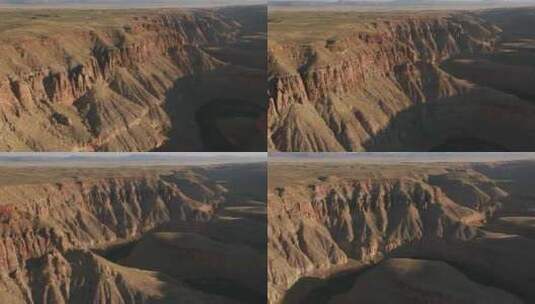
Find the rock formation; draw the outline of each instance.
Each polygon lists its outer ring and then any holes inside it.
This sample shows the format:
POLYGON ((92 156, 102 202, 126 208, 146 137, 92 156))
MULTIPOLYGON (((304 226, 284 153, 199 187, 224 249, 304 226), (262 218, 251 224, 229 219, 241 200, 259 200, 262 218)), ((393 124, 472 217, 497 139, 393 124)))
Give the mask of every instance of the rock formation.
POLYGON ((486 13, 462 12, 363 13, 359 12, 270 12, 270 33, 268 53, 269 97, 268 143, 271 150, 288 151, 522 151, 532 149, 534 140, 531 135, 519 136, 515 130, 534 130, 534 125, 529 121, 534 109, 527 79, 533 79, 533 71, 527 63, 532 58, 525 48, 535 37, 533 32, 524 31, 519 35, 518 26, 513 26, 515 18, 529 19, 528 12, 504 9, 486 13))
POLYGON ((519 246, 533 249, 532 210, 519 203, 517 197, 532 190, 525 188, 521 191, 511 185, 532 185, 529 179, 520 178, 517 168, 513 182, 499 182, 505 179, 503 165, 492 167, 462 164, 434 165, 413 164, 401 165, 373 165, 319 162, 303 163, 275 163, 270 165, 268 204, 268 291, 270 303, 350 303, 346 299, 360 298, 365 303, 385 302, 388 297, 394 298, 397 288, 414 290, 414 294, 405 292, 395 303, 489 303, 491 297, 497 303, 527 303, 535 298, 527 283, 533 279, 528 266, 532 260, 519 246), (475 293, 452 292, 440 284, 421 282, 414 277, 421 268, 432 268, 447 281, 454 277, 473 282, 475 293), (373 284, 402 284, 386 293, 375 293, 365 287, 373 277, 373 284), (369 268, 355 272, 351 269, 356 262, 369 268), (415 258, 414 263, 410 260, 395 261, 392 257, 415 258), (436 260, 448 262, 449 266, 426 261, 436 260), (507 230, 503 229, 504 221, 510 223, 507 230), (384 272, 392 273, 396 278, 389 278, 384 272), (515 257, 515 261, 507 260, 506 255, 515 257), (487 290, 484 284, 498 289, 487 290), (496 268, 493 260, 503 264, 496 268))
MULTIPOLYGON (((0 129, 3 135, 0 150, 69 151, 148 151, 158 149, 175 151, 208 150, 210 143, 203 142, 200 128, 195 119, 201 106, 218 98, 239 99, 255 109, 250 124, 262 119, 264 100, 259 100, 260 94, 253 95, 252 88, 264 87, 264 70, 258 67, 264 62, 262 28, 257 25, 265 14, 265 7, 249 7, 191 11, 177 9, 153 10, 45 10, 38 12, 23 10, 14 16, 4 10, 5 23, 0 31, 0 129), (230 90, 242 84, 238 74, 250 76, 251 84, 238 95, 232 92, 225 94, 222 89, 230 90), (211 94, 199 95, 198 91, 207 91, 211 94), (235 57, 240 51, 244 56, 235 57)), ((234 144, 244 149, 258 149, 251 141, 263 130, 234 144)), ((235 139, 227 132, 222 135, 235 139)))
MULTIPOLYGON (((206 263, 234 262, 237 266, 246 263, 265 263, 265 253, 248 245, 246 236, 240 234, 230 244, 219 236, 216 242, 213 235, 205 235, 203 229, 195 231, 195 227, 225 226, 226 230, 218 229, 223 235, 237 224, 219 218, 226 205, 235 205, 228 200, 249 197, 236 190, 234 172, 248 171, 261 172, 261 165, 222 165, 214 168, 155 168, 61 169, 37 169, 38 175, 44 173, 50 176, 49 180, 24 177, 24 168, 11 169, 16 181, 1 183, 0 190, 2 194, 0 251, 0 293, 2 299, 15 303, 216 303, 241 303, 230 296, 223 295, 211 286, 198 286, 189 281, 186 275, 171 272, 166 269, 152 269, 145 262, 128 258, 124 264, 121 259, 138 250, 137 243, 143 248, 142 238, 151 239, 160 235, 190 235, 192 245, 209 248, 214 243, 216 249, 227 248, 225 256, 207 256, 207 261, 196 261, 197 255, 183 253, 181 261, 189 266, 190 271, 205 273, 205 279, 219 278, 219 273, 206 271, 206 263), (219 176, 217 180, 211 178, 212 174, 219 176)), ((240 280, 247 274, 250 282, 256 282, 258 294, 265 294, 265 272, 259 267, 257 272, 237 273, 228 268, 226 272, 240 280)), ((254 222, 250 230, 265 227, 265 217, 254 222)), ((145 248, 144 254, 158 255, 158 248, 145 248)), ((179 245, 188 247, 185 237, 183 242, 177 241, 179 245)), ((252 232, 249 237, 257 239, 252 232)), ((242 222, 237 216, 235 222, 242 222)))

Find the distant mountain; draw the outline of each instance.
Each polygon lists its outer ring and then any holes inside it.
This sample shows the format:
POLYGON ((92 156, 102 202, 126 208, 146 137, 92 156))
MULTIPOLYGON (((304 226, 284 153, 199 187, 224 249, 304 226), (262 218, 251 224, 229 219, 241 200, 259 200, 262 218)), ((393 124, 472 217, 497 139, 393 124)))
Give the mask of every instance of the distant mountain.
POLYGON ((532 0, 268 0, 269 6, 362 6, 385 5, 419 5, 426 4, 435 5, 439 4, 472 3, 483 3, 487 4, 492 3, 518 3, 535 2, 532 0))
POLYGON ((100 165, 165 165, 169 164, 178 165, 183 165, 213 163, 245 163, 266 161, 267 157, 267 153, 0 153, 0 166, 7 166, 11 165, 20 166, 28 165, 33 166, 57 166, 80 165, 89 165, 93 166, 100 165))
POLYGON ((153 0, 155 1, 147 0, 0 0, 0 4, 11 5, 90 5, 94 4, 103 5, 142 5, 146 6, 155 5, 200 6, 209 6, 230 5, 265 4, 267 1, 257 0, 153 0))
POLYGON ((396 163, 407 162, 488 162, 507 161, 530 160, 535 160, 535 153, 452 153, 432 152, 428 153, 424 152, 420 153, 403 152, 397 153, 380 153, 361 152, 357 153, 270 153, 270 159, 274 160, 287 161, 345 161, 380 162, 396 163))

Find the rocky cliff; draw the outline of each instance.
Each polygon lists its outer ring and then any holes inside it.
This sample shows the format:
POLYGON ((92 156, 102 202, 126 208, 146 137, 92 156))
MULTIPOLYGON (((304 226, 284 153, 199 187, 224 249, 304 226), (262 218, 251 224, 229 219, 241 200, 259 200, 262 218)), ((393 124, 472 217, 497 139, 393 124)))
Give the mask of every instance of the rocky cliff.
POLYGON ((305 173, 303 181, 293 180, 282 187, 284 175, 288 165, 271 165, 268 213, 268 268, 269 302, 277 303, 284 299, 285 292, 299 279, 305 276, 319 276, 338 266, 348 264, 352 259, 364 263, 376 263, 393 252, 428 240, 463 241, 471 240, 481 233, 478 229, 501 204, 508 194, 485 176, 470 170, 455 170, 420 172, 415 174, 412 168, 378 168, 367 176, 358 173, 359 169, 338 168, 349 176, 324 175, 318 171, 295 166, 293 170, 305 173), (353 178, 349 172, 355 172, 353 178))
POLYGON ((198 185, 197 193, 188 193, 179 187, 176 180, 165 181, 156 176, 122 179, 109 179, 85 182, 31 186, 11 186, 2 188, 4 214, 1 245, 1 266, 4 270, 13 271, 28 259, 42 255, 52 248, 68 249, 93 247, 119 240, 135 238, 160 224, 172 220, 208 220, 214 207, 223 200, 219 189, 207 189, 205 185, 198 185))
POLYGON ((217 296, 210 296, 160 272, 153 272, 121 266, 94 254, 93 250, 99 250, 140 238, 144 234, 163 225, 193 225, 211 220, 220 204, 225 202, 227 190, 220 184, 207 178, 204 171, 189 170, 169 171, 124 169, 122 173, 101 169, 107 173, 84 174, 82 169, 77 177, 53 178, 49 181, 15 182, 0 185, 2 195, 0 251, 1 294, 3 299, 13 299, 12 303, 173 303, 178 301, 186 303, 229 303, 233 301, 217 296))
MULTIPOLYGON (((172 150, 202 150, 202 141, 195 119, 195 111, 209 100, 196 99, 187 92, 171 92, 179 81, 203 74, 217 74, 221 70, 240 71, 240 63, 226 60, 215 51, 228 55, 227 49, 243 50, 247 41, 242 36, 254 31, 241 11, 248 11, 252 15, 262 11, 261 7, 235 9, 186 11, 177 9, 157 10, 43 10, 42 14, 23 10, 7 17, 0 29, 1 52, 0 69, 0 126, 3 136, 0 150, 123 151, 146 151, 159 148, 170 140, 175 144, 180 141, 183 145, 172 150)), ((251 97, 244 93, 244 99, 251 97)))
POLYGON ((269 68, 269 145, 272 150, 289 151, 421 151, 455 149, 455 145, 463 145, 463 151, 476 149, 491 150, 525 150, 529 148, 528 140, 511 133, 522 124, 532 131, 533 127, 525 113, 534 113, 530 103, 517 96, 514 91, 501 89, 497 86, 485 86, 472 78, 462 79, 466 71, 453 74, 442 66, 445 61, 462 56, 483 56, 498 50, 502 29, 480 15, 473 13, 433 13, 415 12, 411 15, 400 13, 364 13, 312 12, 279 13, 275 12, 270 15, 269 68), (323 22, 326 17, 332 22, 323 22))

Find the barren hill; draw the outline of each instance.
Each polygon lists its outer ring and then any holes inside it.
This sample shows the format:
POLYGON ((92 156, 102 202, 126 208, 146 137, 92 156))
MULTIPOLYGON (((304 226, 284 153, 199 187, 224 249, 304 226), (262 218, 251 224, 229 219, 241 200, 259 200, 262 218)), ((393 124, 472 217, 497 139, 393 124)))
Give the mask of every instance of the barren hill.
POLYGON ((0 144, 0 150, 67 151, 146 151, 263 150, 265 99, 265 62, 266 6, 245 6, 214 9, 32 9, 0 9, 0 128, 3 138, 0 144))
POLYGON ((533 31, 533 8, 463 11, 429 11, 425 10, 368 12, 335 10, 275 11, 269 13, 269 43, 268 52, 269 96, 268 143, 271 150, 292 151, 531 151, 534 145, 532 116, 534 112, 532 82, 534 73, 532 48, 535 35, 533 31))

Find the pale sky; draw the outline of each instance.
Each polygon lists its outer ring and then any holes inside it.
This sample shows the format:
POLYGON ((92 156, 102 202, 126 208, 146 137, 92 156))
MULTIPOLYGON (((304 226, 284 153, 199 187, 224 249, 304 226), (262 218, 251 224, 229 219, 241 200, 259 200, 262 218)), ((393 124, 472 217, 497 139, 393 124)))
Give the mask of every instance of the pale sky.
MULTIPOLYGON (((486 3, 484 2, 493 3, 497 3, 504 2, 502 3, 521 2, 534 2, 534 0, 499 0, 495 1, 489 0, 424 0, 420 2, 426 2, 430 3, 435 2, 479 2, 486 3)), ((339 0, 268 0, 268 3, 285 2, 304 2, 331 3, 335 3, 339 0)), ((344 0, 345 3, 352 2, 359 2, 363 3, 368 2, 398 2, 397 0, 344 0)), ((401 0, 400 2, 413 2, 417 3, 417 0, 407 0, 405 1, 401 0)))

